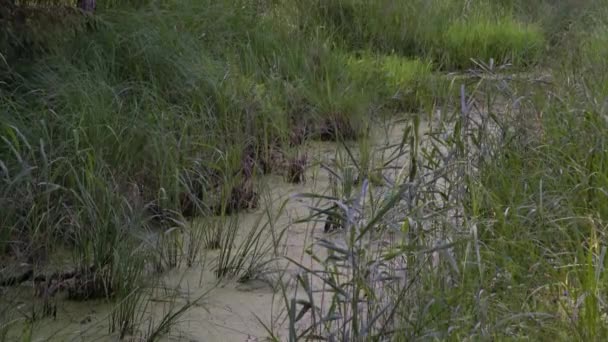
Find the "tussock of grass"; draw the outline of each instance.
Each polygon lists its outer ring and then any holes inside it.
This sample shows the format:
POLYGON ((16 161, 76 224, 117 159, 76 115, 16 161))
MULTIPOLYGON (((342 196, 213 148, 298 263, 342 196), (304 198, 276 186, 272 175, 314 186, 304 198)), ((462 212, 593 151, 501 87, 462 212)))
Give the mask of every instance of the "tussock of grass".
POLYGON ((377 1, 361 0, 332 0, 323 2, 319 5, 312 6, 312 1, 303 1, 295 7, 300 10, 299 15, 304 17, 302 25, 307 28, 321 27, 329 33, 336 36, 336 41, 347 49, 362 50, 368 49, 377 52, 386 54, 395 53, 408 56, 415 56, 424 55, 427 48, 431 47, 435 34, 441 32, 445 22, 458 15, 463 4, 458 1, 397 1, 381 0, 377 1))
POLYGON ((375 55, 367 53, 360 56, 346 55, 346 63, 350 75, 359 85, 372 89, 377 88, 377 97, 384 100, 385 104, 399 110, 417 111, 425 100, 433 100, 427 97, 431 74, 432 64, 419 59, 411 59, 393 55, 375 55))
POLYGON ((465 69, 472 66, 471 57, 487 61, 492 57, 498 63, 510 62, 522 68, 537 63, 540 54, 545 47, 545 32, 534 23, 519 21, 515 18, 515 6, 501 5, 488 1, 474 2, 454 1, 410 1, 406 2, 354 0, 331 0, 313 8, 313 15, 307 14, 313 27, 320 25, 338 37, 337 41, 349 50, 371 50, 386 54, 396 54, 413 57, 423 56, 434 61, 436 65, 451 70, 465 69))
POLYGON ((487 62, 492 58, 498 65, 509 63, 519 66, 524 66, 537 63, 544 48, 544 38, 541 30, 536 26, 529 24, 521 24, 509 18, 502 18, 495 22, 481 18, 473 20, 457 21, 449 26, 444 38, 444 50, 442 58, 444 65, 448 68, 462 69, 473 66, 471 59, 476 59, 487 62))

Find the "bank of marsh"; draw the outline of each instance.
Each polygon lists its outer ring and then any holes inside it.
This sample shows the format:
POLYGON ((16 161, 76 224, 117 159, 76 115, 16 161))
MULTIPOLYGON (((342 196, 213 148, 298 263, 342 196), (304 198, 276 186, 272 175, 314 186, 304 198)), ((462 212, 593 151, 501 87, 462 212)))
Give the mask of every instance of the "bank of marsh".
POLYGON ((606 190, 606 48, 606 4, 599 0, 523 1, 462 0, 194 1, 98 1, 95 13, 80 13, 71 1, 0 1, 0 339, 21 340, 82 338, 240 340, 250 337, 295 341, 316 338, 329 340, 512 339, 602 340, 606 337, 605 238, 606 190))

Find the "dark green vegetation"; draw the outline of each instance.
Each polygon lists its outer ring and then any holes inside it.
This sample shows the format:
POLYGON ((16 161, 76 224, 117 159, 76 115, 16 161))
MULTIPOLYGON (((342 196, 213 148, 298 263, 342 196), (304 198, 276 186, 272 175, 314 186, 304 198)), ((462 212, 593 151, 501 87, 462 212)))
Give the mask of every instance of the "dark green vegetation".
MULTIPOLYGON (((220 276, 248 277, 260 260, 256 249, 264 228, 255 229, 246 243, 233 248, 237 225, 226 215, 258 206, 257 180, 261 174, 290 170, 285 176, 293 182, 301 180, 301 144, 308 139, 340 141, 362 139, 376 122, 406 113, 430 113, 439 108, 449 114, 444 126, 434 128, 437 139, 428 145, 410 132, 401 153, 414 162, 408 176, 394 179, 394 197, 372 212, 362 231, 366 233, 396 221, 408 237, 389 250, 365 254, 364 234, 349 236, 349 250, 361 260, 343 256, 353 272, 335 298, 342 325, 320 324, 306 333, 333 334, 339 339, 505 339, 509 338, 602 340, 608 336, 605 260, 608 205, 608 163, 606 107, 608 92, 608 5, 598 0, 528 1, 396 0, 258 1, 232 0, 100 1, 95 16, 84 16, 65 5, 14 7, 11 1, 0 0, 0 282, 8 287, 29 279, 41 284, 44 299, 62 291, 75 300, 106 298, 116 303, 109 331, 122 337, 137 333, 140 307, 145 305, 144 285, 156 272, 193 265, 201 248, 221 248, 220 276), (366 280, 376 259, 406 261, 412 280, 388 286, 382 297, 366 280), (230 222, 224 234, 214 221, 197 231, 185 223, 191 217, 214 215, 230 222), (465 73, 471 67, 492 79, 470 82, 444 77, 449 72, 465 73), (551 83, 509 80, 504 75, 515 71, 531 75, 551 74, 551 83), (440 170, 449 190, 428 183, 427 170, 440 170), (443 253, 439 266, 432 268, 426 251, 434 247, 443 253), (402 201, 404 183, 419 185, 417 195, 402 201), (356 315, 362 298, 368 303, 365 319, 356 315), (160 236, 142 244, 142 233, 160 236), (439 151, 453 151, 453 158, 439 158, 439 151), (432 226, 437 235, 415 227, 432 226), (465 103, 473 98, 481 104, 476 108, 465 103), (441 202, 428 193, 441 193, 441 202), (437 213, 451 220, 436 220, 437 213), (24 271, 13 265, 27 265, 24 271)), ((24 316, 16 315, 8 301, 0 305, 0 339, 24 316)), ((146 336, 157 339, 184 310, 178 307, 146 336)), ((54 312, 47 300, 38 313, 25 315, 29 323, 54 312)), ((292 322, 301 308, 287 300, 292 322)), ((367 193, 359 187, 348 194, 367 193)), ((300 332, 290 331, 293 340, 300 332)))

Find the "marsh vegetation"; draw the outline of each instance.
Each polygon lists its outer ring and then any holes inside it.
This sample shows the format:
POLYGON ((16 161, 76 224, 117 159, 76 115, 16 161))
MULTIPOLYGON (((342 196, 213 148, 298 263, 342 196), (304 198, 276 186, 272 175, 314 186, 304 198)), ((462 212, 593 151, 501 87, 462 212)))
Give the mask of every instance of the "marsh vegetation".
POLYGON ((608 85, 608 4, 599 0, 409 0, 152 0, 98 1, 95 13, 79 12, 74 1, 0 1, 0 341, 69 340, 242 340, 307 341, 505 340, 510 339, 602 341, 608 337, 607 277, 605 269, 608 198, 607 105, 608 85))

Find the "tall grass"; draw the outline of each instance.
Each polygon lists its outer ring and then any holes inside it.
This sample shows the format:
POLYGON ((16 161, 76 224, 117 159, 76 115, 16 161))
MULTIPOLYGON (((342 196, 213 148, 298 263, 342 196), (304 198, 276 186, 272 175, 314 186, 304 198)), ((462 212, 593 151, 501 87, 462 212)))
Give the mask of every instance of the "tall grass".
MULTIPOLYGON (((39 277, 68 250, 51 292, 64 288, 75 301, 103 297, 117 306, 109 319, 110 333, 126 337, 140 329, 148 299, 145 284, 158 271, 194 265, 204 249, 219 249, 216 276, 246 281, 264 272, 284 232, 274 228, 275 216, 270 210, 246 233, 233 212, 254 208, 260 193, 257 180, 262 173, 282 171, 281 158, 298 154, 305 139, 358 140, 359 154, 347 146, 347 163, 334 166, 331 206, 318 208, 312 222, 325 214, 333 235, 315 242, 331 255, 311 255, 320 269, 302 265, 297 279, 306 296, 292 300, 283 287, 291 340, 322 336, 333 340, 556 338, 601 339, 605 337, 604 237, 605 233, 605 110, 606 82, 604 5, 598 1, 420 1, 358 0, 250 2, 252 1, 106 1, 93 18, 68 11, 62 20, 52 20, 47 8, 28 7, 26 27, 11 6, 0 4, 0 262, 3 270, 25 264, 27 281, 39 277), (370 146, 369 134, 380 121, 405 112, 418 112, 399 140, 380 150, 396 152, 386 159, 370 146), (515 70, 553 72, 553 85, 523 84, 502 77, 495 66, 510 62, 515 70), (451 84, 439 73, 481 67, 493 76, 461 89, 458 78, 451 84), (191 217, 216 215, 197 224, 189 225, 191 217), (315 292, 320 282, 326 295, 320 302, 315 292)), ((189 306, 172 309, 148 335, 157 339, 189 306)), ((0 330, 5 337, 13 319, 9 311, 1 310, 0 330)))
POLYGON ((437 67, 452 70, 460 70, 473 67, 472 58, 488 61, 492 57, 499 65, 510 61, 518 66, 533 65, 539 62, 539 55, 545 48, 545 34, 535 23, 539 18, 529 18, 527 22, 518 20, 517 6, 510 6, 489 1, 412 1, 404 2, 392 1, 344 0, 331 0, 315 6, 309 1, 301 2, 299 15, 310 20, 307 24, 315 29, 321 27, 336 38, 337 42, 347 49, 356 51, 367 49, 386 54, 398 54, 411 57, 422 56, 434 61, 437 67), (307 14, 312 6, 313 15, 307 14))
POLYGON ((284 296, 289 328, 284 337, 292 341, 318 337, 337 340, 488 339, 550 339, 602 340, 606 336, 604 308, 605 289, 603 285, 605 249, 599 242, 604 233, 604 152, 605 120, 601 119, 602 111, 593 100, 594 90, 584 85, 588 79, 602 79, 602 74, 588 74, 573 81, 572 69, 556 69, 557 83, 551 86, 536 84, 523 85, 503 79, 481 80, 469 95, 462 86, 460 107, 441 113, 422 133, 414 123, 406 129, 403 141, 411 143, 394 146, 408 160, 397 177, 389 178, 388 195, 376 211, 372 205, 375 194, 364 181, 357 189, 359 201, 349 202, 335 198, 343 230, 335 238, 320 238, 313 244, 326 251, 310 255, 317 263, 310 266, 291 260, 299 268, 297 297, 284 296))
POLYGON ((236 52, 220 46, 246 44, 248 24, 257 17, 257 8, 247 8, 231 2, 184 3, 147 4, 135 12, 128 7, 102 10, 96 18, 95 28, 89 30, 65 25, 59 35, 43 40, 25 68, 20 59, 3 58, 9 76, 2 79, 1 150, 2 179, 0 200, 3 210, 0 226, 1 248, 7 262, 26 262, 40 273, 57 258, 58 251, 66 249, 72 252, 65 272, 75 268, 76 276, 66 285, 70 298, 81 300, 102 297, 115 300, 117 307, 112 316, 109 333, 118 332, 121 337, 131 334, 139 322, 138 316, 146 299, 143 292, 151 264, 159 270, 180 266, 186 248, 191 250, 185 261, 191 266, 200 250, 200 234, 184 238, 184 198, 188 198, 194 214, 206 214, 220 205, 224 184, 232 184, 241 165, 236 161, 250 139, 269 142, 267 135, 278 136, 287 126, 269 126, 259 113, 276 116, 273 112, 263 112, 247 93, 252 89, 245 83, 249 77, 231 72, 238 71, 223 59, 236 52), (226 151, 226 145, 239 153, 231 156, 231 163, 223 163, 215 158, 226 151), (157 245, 140 237, 159 236, 157 245))
POLYGON ((488 61, 492 59, 499 64, 503 64, 509 62, 519 66, 537 63, 544 48, 544 37, 539 28, 531 25, 522 25, 508 18, 502 18, 495 22, 484 19, 469 19, 465 22, 455 22, 448 27, 444 40, 446 52, 443 61, 445 65, 461 69, 471 65, 472 58, 488 61))

